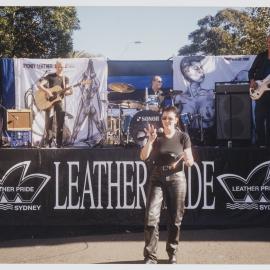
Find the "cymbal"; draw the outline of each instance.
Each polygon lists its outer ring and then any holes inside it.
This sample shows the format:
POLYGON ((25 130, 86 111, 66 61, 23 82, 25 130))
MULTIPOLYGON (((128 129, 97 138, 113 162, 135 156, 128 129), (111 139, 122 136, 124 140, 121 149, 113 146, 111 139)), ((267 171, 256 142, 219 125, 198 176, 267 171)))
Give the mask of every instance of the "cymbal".
POLYGON ((133 85, 124 83, 110 83, 108 86, 109 89, 116 92, 123 93, 131 93, 135 91, 135 89, 133 85))
POLYGON ((172 90, 170 89, 169 91, 162 93, 162 96, 179 95, 183 94, 184 91, 180 90, 172 90))
POLYGON ((119 104, 121 108, 130 109, 142 109, 144 105, 142 102, 134 100, 117 100, 112 102, 116 103, 114 104, 119 104))

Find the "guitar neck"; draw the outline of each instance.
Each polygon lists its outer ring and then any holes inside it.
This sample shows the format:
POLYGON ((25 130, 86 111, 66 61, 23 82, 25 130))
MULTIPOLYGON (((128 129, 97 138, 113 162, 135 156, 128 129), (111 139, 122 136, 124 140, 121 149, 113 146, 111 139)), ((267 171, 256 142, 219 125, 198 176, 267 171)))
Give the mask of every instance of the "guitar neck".
POLYGON ((68 86, 70 87, 63 88, 61 91, 61 93, 64 93, 73 87, 74 86, 68 86))
POLYGON ((80 83, 75 84, 73 85, 62 89, 61 93, 64 93, 73 87, 76 87, 80 85, 80 83))
POLYGON ((65 92, 73 87, 76 87, 82 85, 88 84, 92 81, 90 80, 86 80, 82 81, 73 85, 62 89, 60 93, 62 94, 65 93, 65 92))

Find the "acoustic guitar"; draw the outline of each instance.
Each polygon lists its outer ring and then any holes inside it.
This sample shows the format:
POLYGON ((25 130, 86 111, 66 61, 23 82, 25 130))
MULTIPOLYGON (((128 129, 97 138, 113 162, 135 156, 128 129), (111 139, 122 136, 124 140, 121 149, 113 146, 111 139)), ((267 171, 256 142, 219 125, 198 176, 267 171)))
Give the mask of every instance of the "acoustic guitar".
POLYGON ((48 88, 48 89, 52 94, 53 95, 52 97, 48 97, 47 93, 44 90, 40 89, 37 90, 34 96, 35 103, 38 109, 41 110, 45 110, 50 108, 55 103, 62 100, 64 96, 66 91, 73 87, 76 87, 82 85, 90 84, 91 82, 91 80, 85 80, 72 86, 65 88, 60 87, 62 86, 55 86, 51 88, 48 88))

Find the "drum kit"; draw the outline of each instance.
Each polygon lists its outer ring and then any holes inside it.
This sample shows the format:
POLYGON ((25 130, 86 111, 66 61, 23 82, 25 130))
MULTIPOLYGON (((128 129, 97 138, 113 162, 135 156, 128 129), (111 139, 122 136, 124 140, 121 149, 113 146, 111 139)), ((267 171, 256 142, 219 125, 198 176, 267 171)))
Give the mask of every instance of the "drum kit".
MULTIPOLYGON (((146 128, 148 124, 154 125, 157 129, 161 127, 160 107, 176 105, 173 98, 183 92, 179 90, 171 90, 165 95, 164 93, 162 104, 156 95, 147 95, 148 99, 143 102, 135 100, 115 100, 111 102, 106 101, 107 107, 107 126, 105 143, 111 145, 125 145, 132 144, 142 146, 146 143, 147 137, 144 128, 146 128)), ((124 83, 110 83, 108 86, 109 91, 126 94, 127 93, 131 93, 135 91, 135 87, 133 85, 124 83)), ((189 114, 179 114, 185 129, 185 131, 192 121, 192 116, 189 114)))

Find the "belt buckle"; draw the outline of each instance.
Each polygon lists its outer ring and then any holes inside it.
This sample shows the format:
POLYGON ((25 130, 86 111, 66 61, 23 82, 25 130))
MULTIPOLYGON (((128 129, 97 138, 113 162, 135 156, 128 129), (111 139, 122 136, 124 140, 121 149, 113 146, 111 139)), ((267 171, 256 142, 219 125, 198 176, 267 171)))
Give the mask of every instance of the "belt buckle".
POLYGON ((162 171, 166 171, 170 170, 170 167, 172 166, 167 165, 163 165, 162 167, 162 171))

